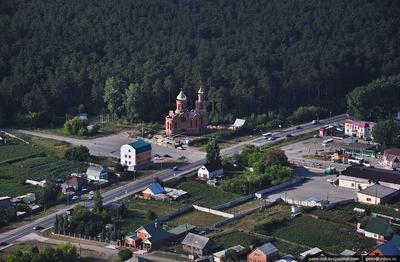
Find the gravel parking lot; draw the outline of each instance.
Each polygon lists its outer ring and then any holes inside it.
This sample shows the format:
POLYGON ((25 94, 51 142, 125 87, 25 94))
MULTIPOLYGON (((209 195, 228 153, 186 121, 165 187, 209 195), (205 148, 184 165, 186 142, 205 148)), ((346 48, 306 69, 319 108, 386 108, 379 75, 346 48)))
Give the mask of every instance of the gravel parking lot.
POLYGON ((285 199, 302 200, 306 200, 310 198, 317 198, 321 200, 327 200, 332 203, 348 199, 354 199, 356 196, 356 191, 351 189, 339 187, 327 182, 327 178, 328 180, 336 177, 332 175, 326 175, 309 171, 303 168, 295 169, 295 174, 307 178, 302 182, 296 185, 274 192, 264 198, 273 199, 280 198, 285 199))

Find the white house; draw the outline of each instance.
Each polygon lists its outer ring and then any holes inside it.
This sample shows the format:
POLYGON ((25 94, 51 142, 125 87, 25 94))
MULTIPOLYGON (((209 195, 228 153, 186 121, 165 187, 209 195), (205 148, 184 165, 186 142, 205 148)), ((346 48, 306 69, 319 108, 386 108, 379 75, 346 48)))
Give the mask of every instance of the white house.
POLYGON ((120 151, 120 162, 122 166, 126 166, 131 171, 136 170, 136 169, 146 165, 151 164, 151 160, 152 150, 151 143, 141 139, 132 143, 123 145, 120 151))
POLYGON ((359 121, 349 119, 345 119, 345 135, 357 137, 363 139, 372 139, 372 131, 374 127, 376 124, 375 122, 359 121))
POLYGON ((223 168, 221 164, 222 163, 215 162, 213 163, 209 163, 205 164, 199 168, 198 173, 198 177, 201 179, 208 180, 213 179, 220 176, 223 176, 223 168))
POLYGON ((86 171, 87 179, 91 181, 107 181, 108 179, 108 174, 107 170, 103 167, 98 165, 90 165, 86 171))
POLYGON ((371 186, 357 192, 357 201, 362 203, 380 205, 378 204, 383 204, 389 201, 398 195, 400 191, 389 187, 383 186, 379 184, 375 184, 371 186))

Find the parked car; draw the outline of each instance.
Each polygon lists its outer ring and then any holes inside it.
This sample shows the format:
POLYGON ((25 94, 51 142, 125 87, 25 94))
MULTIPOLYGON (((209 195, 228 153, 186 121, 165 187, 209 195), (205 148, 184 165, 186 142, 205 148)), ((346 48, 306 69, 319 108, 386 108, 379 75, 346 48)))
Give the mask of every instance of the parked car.
POLYGON ((296 130, 301 129, 303 128, 300 126, 296 126, 295 129, 298 129, 296 130))
POLYGON ((287 136, 286 134, 286 138, 292 138, 294 136, 292 134, 288 134, 287 136))
POLYGON ((176 166, 174 166, 173 169, 173 171, 177 171, 179 168, 176 166))
POLYGON ((317 134, 313 135, 313 138, 319 138, 321 137, 317 134))
POLYGON ((44 228, 42 227, 37 225, 33 227, 33 230, 40 230, 44 228))
POLYGON ((266 139, 272 136, 272 133, 270 132, 266 132, 268 133, 264 133, 263 135, 266 139))
POLYGON ((277 139, 276 137, 272 136, 267 139, 269 141, 273 141, 277 139))
POLYGON ((312 120, 311 124, 312 123, 314 125, 318 124, 320 122, 317 120, 312 120))
POLYGON ((80 196, 76 195, 72 197, 72 200, 79 200, 80 198, 80 196))

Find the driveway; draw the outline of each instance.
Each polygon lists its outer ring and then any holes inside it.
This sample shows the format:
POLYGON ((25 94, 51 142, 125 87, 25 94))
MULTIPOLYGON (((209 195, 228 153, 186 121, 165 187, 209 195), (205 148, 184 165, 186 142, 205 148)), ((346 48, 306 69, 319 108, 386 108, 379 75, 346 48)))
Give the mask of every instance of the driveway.
POLYGON ((295 168, 295 174, 301 176, 305 178, 305 180, 295 185, 272 193, 264 197, 268 199, 275 199, 280 198, 284 199, 301 200, 306 200, 310 198, 317 198, 321 200, 327 200, 331 203, 339 202, 339 201, 356 198, 356 191, 351 189, 339 187, 327 182, 327 179, 331 179, 337 177, 333 175, 326 175, 309 171, 303 168, 295 168))

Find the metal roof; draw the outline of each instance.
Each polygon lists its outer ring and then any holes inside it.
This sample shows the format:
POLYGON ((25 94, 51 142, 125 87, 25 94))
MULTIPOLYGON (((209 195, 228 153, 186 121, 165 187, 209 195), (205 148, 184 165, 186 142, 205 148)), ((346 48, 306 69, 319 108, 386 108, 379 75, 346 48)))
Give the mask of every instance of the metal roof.
MULTIPOLYGON (((341 172, 341 175, 349 177, 366 179, 375 182, 384 182, 396 184, 400 184, 400 174, 398 171, 384 170, 386 169, 371 168, 360 166, 350 166, 345 170, 341 172)), ((339 178, 340 180, 340 175, 339 178)))
POLYGON ((177 97, 177 100, 186 101, 187 99, 185 93, 184 95, 182 88, 181 90, 177 97))
POLYGON ((197 248, 198 249, 202 249, 209 243, 210 239, 206 237, 198 235, 192 233, 188 233, 184 239, 181 243, 183 245, 185 245, 197 248))
POLYGON ((278 250, 272 243, 268 242, 259 247, 257 249, 261 251, 265 254, 267 255, 272 254, 280 251, 278 251, 278 250))
POLYGON ((186 232, 191 230, 195 228, 196 227, 190 224, 186 223, 184 224, 182 224, 174 228, 173 228, 167 232, 174 234, 175 235, 179 235, 186 232))
POLYGON ((155 194, 161 194, 165 192, 164 188, 158 183, 153 183, 149 185, 148 188, 155 194))
POLYGON ((364 194, 366 195, 373 196, 378 198, 382 198, 390 195, 398 191, 398 190, 384 186, 377 184, 375 184, 371 186, 359 191, 358 193, 364 194))
POLYGON ((134 148, 137 154, 140 153, 151 150, 151 143, 148 142, 142 139, 140 139, 134 142, 129 144, 130 146, 134 148))

